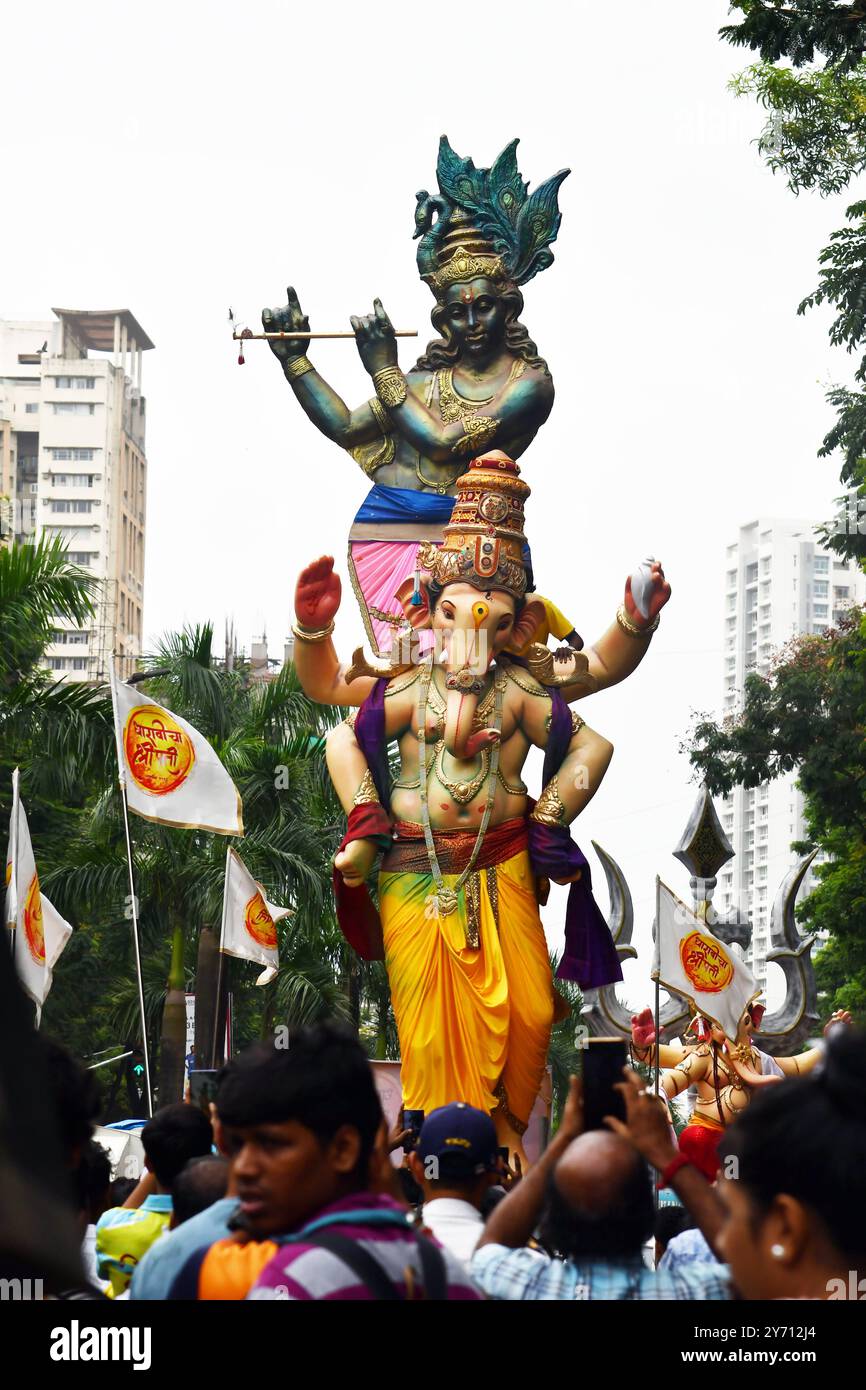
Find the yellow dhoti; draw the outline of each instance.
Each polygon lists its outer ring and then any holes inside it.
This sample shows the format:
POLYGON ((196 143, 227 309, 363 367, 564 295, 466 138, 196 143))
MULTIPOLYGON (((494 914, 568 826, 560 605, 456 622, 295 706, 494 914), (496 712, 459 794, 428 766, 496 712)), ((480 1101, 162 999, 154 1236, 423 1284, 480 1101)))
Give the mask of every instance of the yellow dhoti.
MULTIPOLYGON (((524 849, 493 866, 474 872, 455 912, 437 917, 429 900, 435 888, 431 873, 382 871, 379 880, 379 900, 386 962, 401 1051, 404 1106, 428 1111, 458 1099, 490 1113, 501 1103, 524 1126, 528 1120, 543 1077, 553 1015, 553 982, 528 853, 524 849)), ((443 873, 444 884, 453 888, 459 875, 443 873)))

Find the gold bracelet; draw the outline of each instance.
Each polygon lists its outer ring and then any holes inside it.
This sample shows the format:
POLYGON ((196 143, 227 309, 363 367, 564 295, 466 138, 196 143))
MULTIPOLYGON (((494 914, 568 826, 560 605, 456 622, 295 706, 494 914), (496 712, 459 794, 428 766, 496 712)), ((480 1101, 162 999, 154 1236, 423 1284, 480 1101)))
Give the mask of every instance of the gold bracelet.
POLYGON ((530 819, 540 824, 555 827, 563 824, 566 809, 559 794, 558 775, 554 776, 541 793, 539 797, 530 819))
POLYGON ((286 376, 290 381, 294 381, 309 372, 315 370, 313 364, 303 355, 298 357, 287 360, 284 364, 284 372, 286 376))
POLYGON ((626 612, 624 605, 620 605, 616 614, 616 620, 621 629, 626 635, 636 638, 645 638, 651 636, 659 624, 659 615, 646 627, 642 627, 635 624, 626 612))
POLYGON ((330 637, 335 628, 335 624, 333 620, 325 628, 318 630, 308 630, 296 624, 292 623, 292 631, 295 637, 302 642, 313 643, 325 640, 330 637))
POLYGON ((375 373, 372 378, 377 397, 385 407, 397 407, 406 400, 408 392, 407 382, 404 375, 398 366, 394 365, 375 373))
POLYGON ((498 430, 500 422, 495 418, 476 415, 464 418, 463 422, 466 433, 460 437, 452 447, 451 454, 461 454, 469 452, 483 452, 498 430))

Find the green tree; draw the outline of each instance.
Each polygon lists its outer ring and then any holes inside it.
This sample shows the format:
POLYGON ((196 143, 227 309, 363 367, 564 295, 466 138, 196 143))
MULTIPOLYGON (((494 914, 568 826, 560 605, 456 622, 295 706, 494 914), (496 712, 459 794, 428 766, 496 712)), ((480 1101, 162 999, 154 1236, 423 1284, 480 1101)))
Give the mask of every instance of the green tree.
MULTIPOLYGON (((254 970, 240 962, 230 962, 241 1042, 250 1040, 273 1023, 301 1023, 326 1013, 346 1012, 338 984, 336 928, 327 929, 330 910, 330 857, 338 841, 340 810, 323 769, 322 736, 335 714, 306 700, 290 665, 268 684, 253 683, 244 664, 226 672, 212 661, 212 629, 207 625, 167 636, 144 664, 147 694, 191 722, 210 741, 239 790, 244 804, 245 836, 239 847, 246 865, 275 901, 293 909, 280 928, 281 973, 271 990, 254 990, 254 970)), ((185 1048, 185 992, 194 985, 199 927, 219 929, 226 851, 225 836, 149 824, 132 816, 131 825, 152 1045, 159 1012, 158 1087, 162 1102, 180 1094, 185 1048), (154 961, 163 973, 161 987, 154 961)), ((106 949, 105 932, 110 929, 129 940, 128 880, 118 791, 109 788, 115 777, 112 760, 103 770, 103 788, 43 879, 47 890, 72 920, 87 922, 99 955, 106 949)), ((119 972, 106 1000, 118 1043, 138 1035, 135 982, 127 947, 113 954, 119 972)), ((60 971, 46 1008, 46 1023, 69 1004, 60 971)), ((198 996, 197 1005, 209 1019, 216 1009, 216 997, 198 996)))
MULTIPOLYGON (((721 36, 734 46, 751 48, 762 60, 732 79, 734 93, 754 96, 771 115, 757 143, 770 168, 785 175, 792 192, 815 189, 824 195, 839 193, 866 167, 866 10, 863 4, 842 5, 826 0, 791 0, 787 4, 750 0, 735 0, 730 9, 742 12, 740 23, 723 27, 721 36), (777 66, 786 57, 793 67, 777 66)), ((857 200, 847 208, 848 225, 837 230, 819 256, 819 286, 799 303, 799 314, 817 305, 827 305, 836 312, 830 331, 830 343, 860 357, 852 386, 837 383, 828 388, 827 399, 837 414, 818 451, 822 458, 841 452, 841 480, 847 493, 837 501, 838 516, 823 529, 824 540, 839 554, 866 561, 866 252, 866 200, 857 200)))
POLYGON ((713 794, 727 794, 735 785, 753 787, 796 769, 803 794, 808 838, 792 847, 802 854, 816 847, 830 857, 816 866, 817 886, 797 910, 808 929, 830 932, 831 942, 818 954, 816 970, 825 1014, 842 1007, 866 1017, 866 769, 863 750, 866 731, 866 610, 852 609, 837 629, 824 635, 797 637, 781 654, 768 678, 753 673, 746 678, 743 711, 720 722, 699 717, 687 743, 691 761, 713 794))

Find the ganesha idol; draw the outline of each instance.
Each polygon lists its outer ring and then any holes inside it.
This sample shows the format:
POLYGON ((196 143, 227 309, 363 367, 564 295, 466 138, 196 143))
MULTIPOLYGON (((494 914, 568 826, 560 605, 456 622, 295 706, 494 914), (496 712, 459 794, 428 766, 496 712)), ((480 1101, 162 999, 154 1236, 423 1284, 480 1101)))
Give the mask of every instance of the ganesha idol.
POLYGON ((404 1106, 428 1111, 458 1099, 492 1114, 501 1143, 523 1155, 521 1140, 543 1078, 552 1023, 558 1002, 539 911, 552 881, 569 885, 565 946, 558 973, 588 989, 623 978, 610 933, 592 894, 589 866, 568 830, 602 783, 613 749, 569 705, 628 676, 644 658, 671 590, 658 563, 645 570, 637 602, 629 580, 614 622, 593 646, 560 660, 533 640, 545 627, 545 605, 527 589, 524 503, 530 492, 515 462, 499 451, 474 459, 456 484, 456 503, 441 547, 432 545, 422 558, 427 581, 409 579, 394 597, 415 633, 432 631, 433 650, 417 645, 387 670, 371 668, 356 654, 351 667, 341 666, 331 638, 342 589, 330 558, 319 559, 301 574, 296 588, 295 666, 305 693, 317 702, 356 708, 327 738, 328 769, 349 821, 334 869, 338 919, 348 940, 364 958, 385 960, 400 1043, 404 1106), (521 775, 532 746, 544 750, 543 790, 534 802, 521 775), (365 884, 379 854, 378 911, 373 906, 365 884), (399 749, 399 775, 391 781, 386 747, 395 740, 399 749))
MULTIPOLYGON (((754 1093, 785 1078, 809 1074, 822 1060, 823 1047, 813 1047, 795 1056, 771 1056, 756 1046, 754 1036, 760 1029, 766 1007, 754 999, 744 1009, 737 1022, 735 1038, 729 1038, 718 1024, 694 1011, 684 1044, 656 1045, 655 1017, 648 1007, 632 1017, 632 1056, 639 1062, 664 1068, 659 1084, 662 1095, 669 1102, 690 1088, 695 1096, 687 1125, 680 1131, 678 1142, 681 1153, 712 1182, 717 1178, 721 1165, 719 1149, 727 1125, 749 1104, 754 1093)), ((833 1013, 824 1029, 825 1036, 834 1027, 851 1023, 851 1015, 842 1009, 833 1013)))

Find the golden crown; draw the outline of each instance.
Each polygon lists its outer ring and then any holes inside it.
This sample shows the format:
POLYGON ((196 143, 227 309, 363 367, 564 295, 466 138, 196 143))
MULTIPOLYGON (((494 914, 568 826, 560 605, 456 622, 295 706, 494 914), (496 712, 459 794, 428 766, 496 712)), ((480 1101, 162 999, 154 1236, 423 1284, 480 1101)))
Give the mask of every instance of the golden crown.
POLYGON ((461 581, 483 590, 499 589, 521 599, 526 592, 527 580, 525 560, 524 503, 531 490, 520 478, 518 465, 500 451, 492 451, 470 462, 469 471, 456 480, 456 497, 450 521, 444 529, 444 542, 440 549, 431 543, 422 546, 418 560, 439 586, 461 581))

